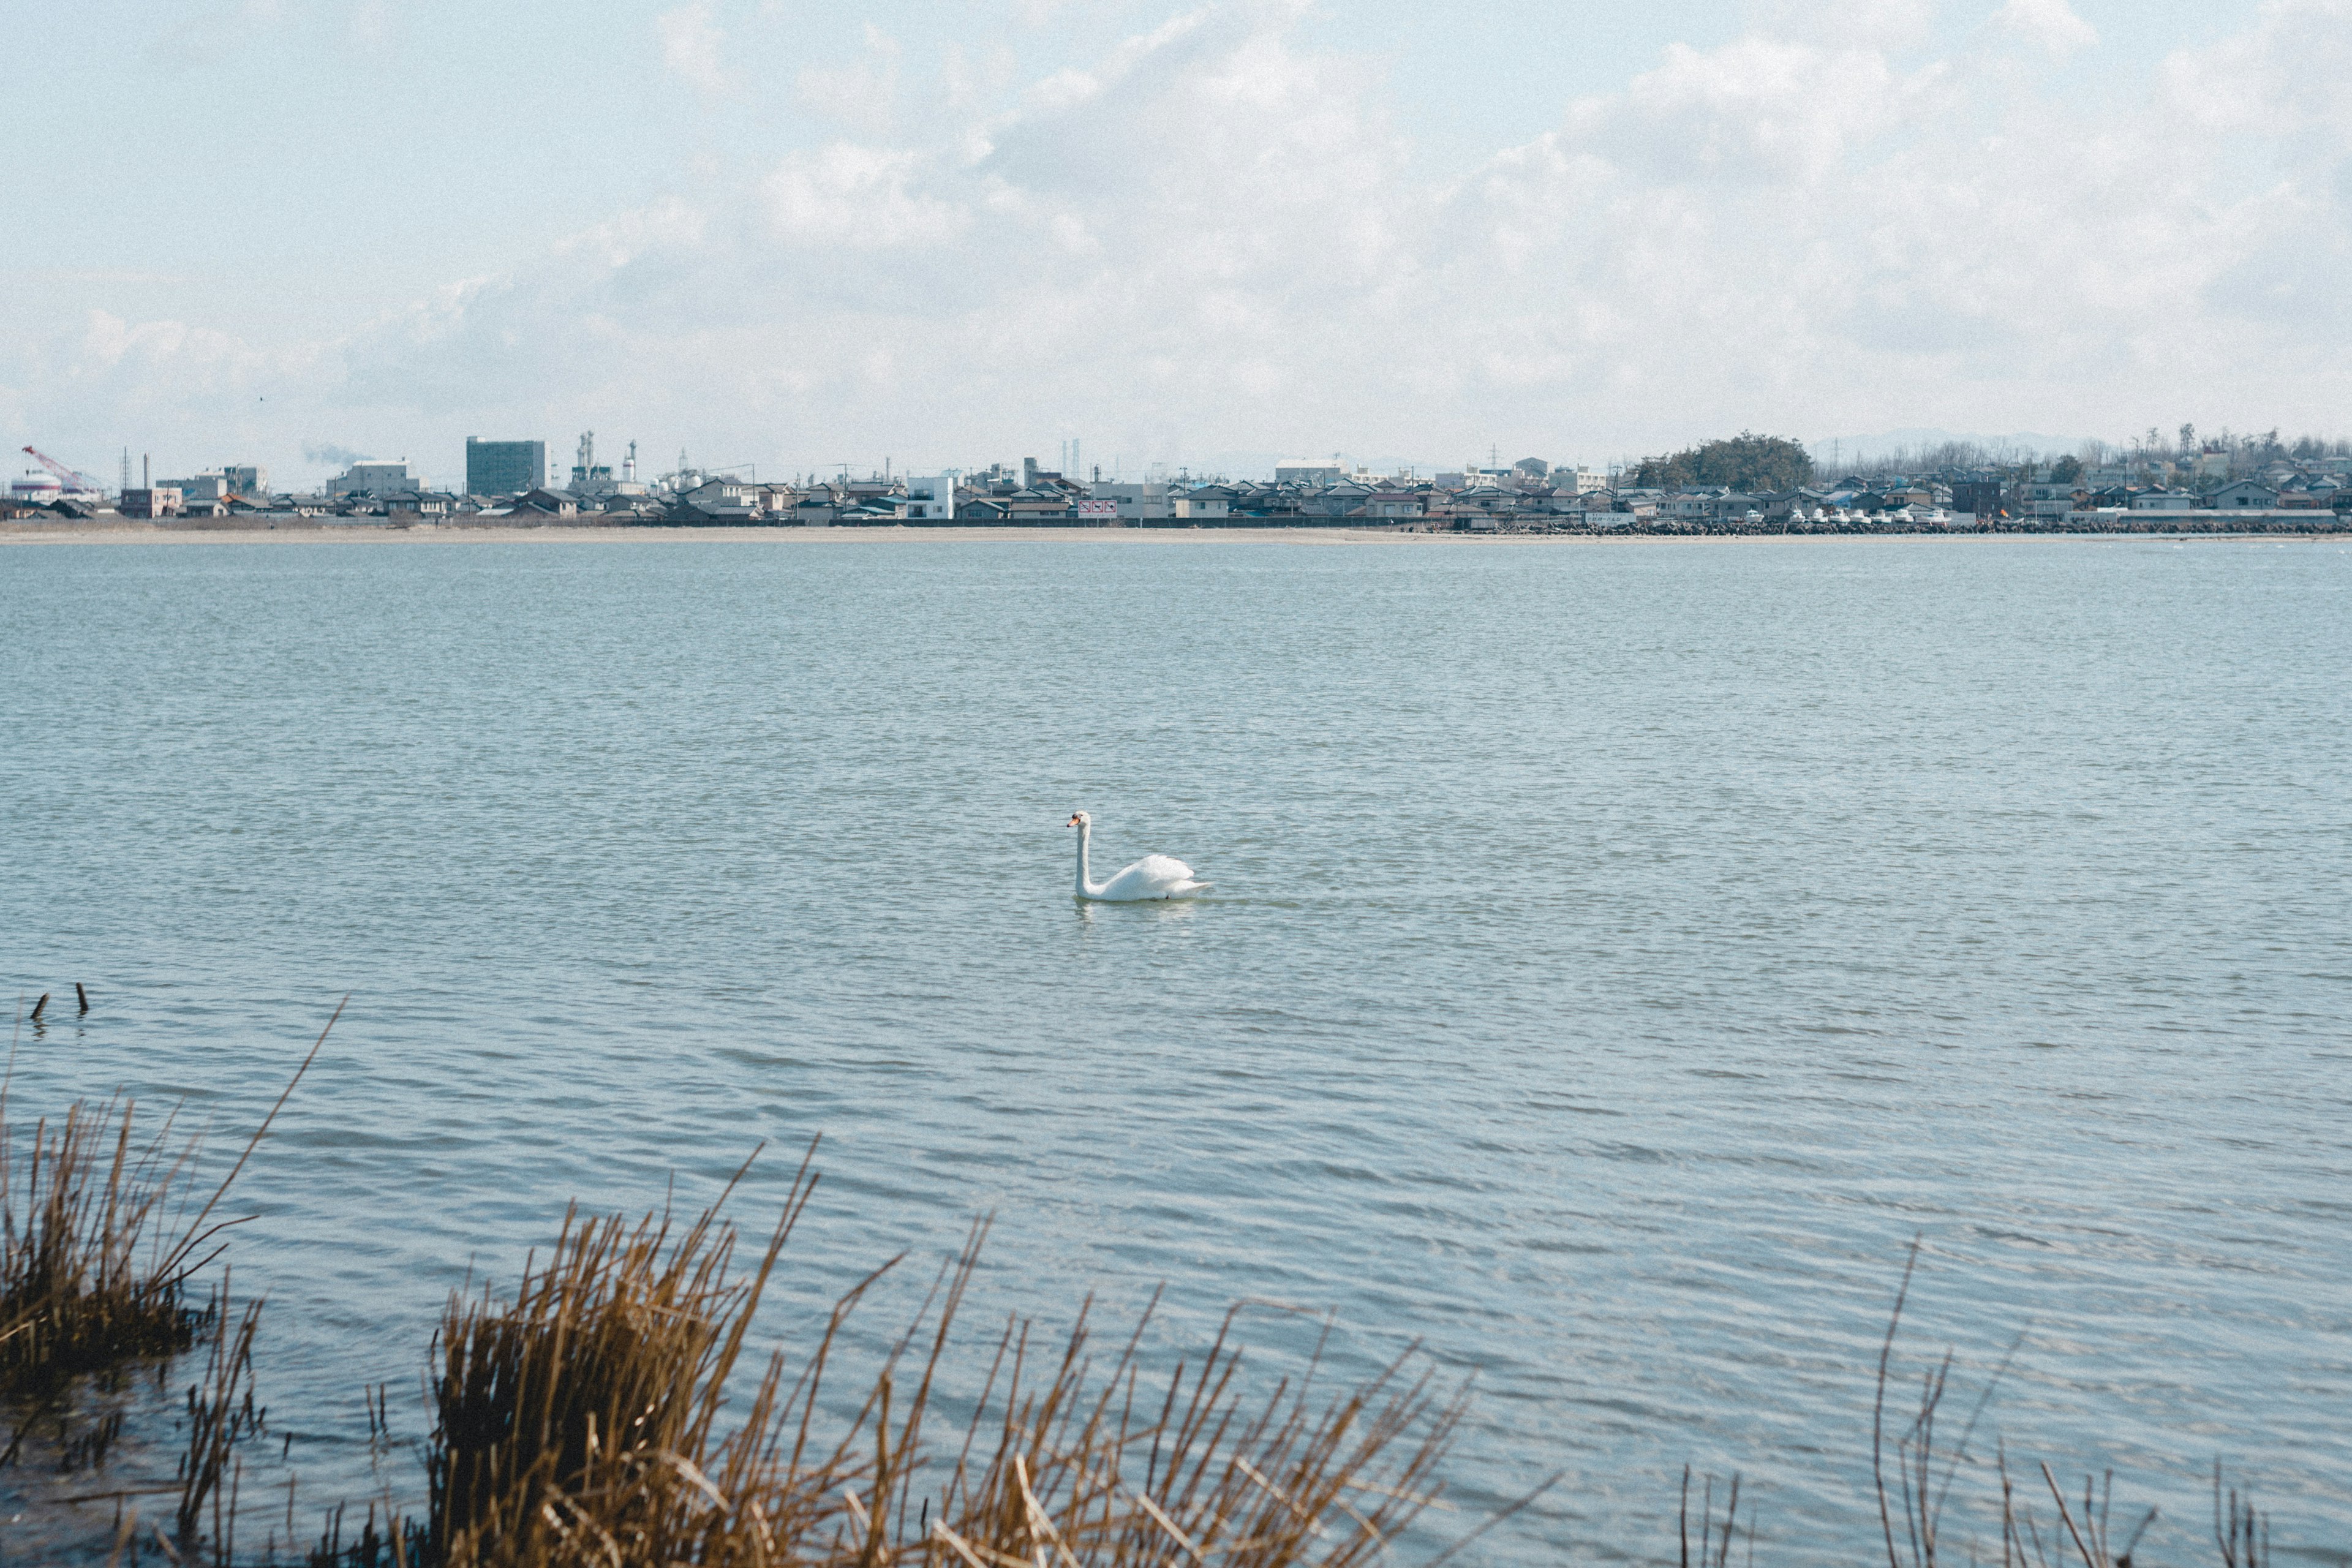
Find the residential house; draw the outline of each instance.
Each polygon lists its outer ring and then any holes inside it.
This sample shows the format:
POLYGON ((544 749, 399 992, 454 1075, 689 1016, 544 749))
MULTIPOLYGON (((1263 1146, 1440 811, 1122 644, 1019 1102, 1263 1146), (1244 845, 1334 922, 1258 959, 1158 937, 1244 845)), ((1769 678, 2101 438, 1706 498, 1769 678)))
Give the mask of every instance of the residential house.
POLYGON ((1354 480, 1343 480, 1328 486, 1304 498, 1299 505, 1302 515, 1322 519, 1341 519, 1356 514, 1374 492, 1374 487, 1354 480))
POLYGON ((2063 516, 2076 510, 2081 493, 2077 481, 2071 479, 2063 480, 2053 479, 2046 468, 2025 486, 2024 503, 2030 515, 2043 518, 2063 516))
POLYGON ((176 514, 182 510, 184 498, 180 490, 173 486, 122 489, 118 500, 118 510, 123 517, 151 520, 176 514))
POLYGON ((1490 481, 1482 481, 1463 489, 1454 499, 1457 506, 1489 515, 1517 513, 1524 499, 1518 491, 1490 481))
POLYGON ((1004 514, 1003 521, 1011 524, 1032 525, 1052 525, 1071 521, 1074 512, 1074 498, 1059 486, 1020 489, 1003 500, 1004 514))
POLYGON ((1230 519, 1236 493, 1231 487, 1208 483, 1176 495, 1172 503, 1174 518, 1198 522, 1221 522, 1230 519))
POLYGON ((684 491, 678 498, 679 508, 694 515, 687 521, 751 521, 761 510, 761 489, 754 482, 725 478, 711 478, 684 491))
POLYGON ((1727 487, 1693 487, 1664 495, 1657 508, 1658 515, 1669 521, 1694 523, 1705 521, 1715 514, 1716 506, 1720 498, 1729 493, 1727 487))
POLYGON ((567 491, 536 488, 515 499, 509 514, 519 521, 528 521, 575 518, 579 510, 578 500, 567 491))
POLYGON ((1950 508, 1958 513, 1986 517, 1994 515, 2002 510, 2004 486, 1998 478, 1972 477, 1954 479, 1950 485, 1950 508))
POLYGON ((1167 521, 1174 515, 1173 488, 1166 482, 1106 482, 1091 487, 1091 499, 1110 501, 1114 506, 1114 517, 1123 522, 1132 523, 1167 521))

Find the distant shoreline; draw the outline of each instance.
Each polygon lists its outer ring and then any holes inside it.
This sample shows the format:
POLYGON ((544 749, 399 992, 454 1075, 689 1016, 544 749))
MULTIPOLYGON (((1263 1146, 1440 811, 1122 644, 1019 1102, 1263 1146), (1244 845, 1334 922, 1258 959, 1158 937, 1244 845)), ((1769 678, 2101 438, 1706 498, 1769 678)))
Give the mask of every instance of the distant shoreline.
POLYGON ((1057 542, 1151 543, 1266 542, 1297 544, 1392 544, 1504 546, 1712 543, 1825 543, 1854 539, 1995 539, 2000 538, 2340 540, 2352 536, 2352 528, 2305 532, 2265 531, 2180 533, 2089 530, 2069 532, 1967 531, 1874 534, 1793 533, 1685 534, 1646 532, 1535 533, 1320 527, 1144 527, 927 526, 526 526, 299 522, 280 524, 168 524, 91 521, 61 522, 0 521, 0 545, 295 543, 373 544, 645 541, 777 542, 1057 542))

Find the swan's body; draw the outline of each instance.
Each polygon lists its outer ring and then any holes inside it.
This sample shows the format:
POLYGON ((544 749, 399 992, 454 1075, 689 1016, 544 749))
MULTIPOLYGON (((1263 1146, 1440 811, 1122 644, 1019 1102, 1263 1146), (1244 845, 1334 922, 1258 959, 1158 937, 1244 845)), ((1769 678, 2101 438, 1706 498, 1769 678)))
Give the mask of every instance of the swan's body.
POLYGON ((1084 811, 1073 815, 1068 825, 1078 829, 1076 898, 1087 901, 1144 901, 1194 898, 1210 890, 1212 885, 1196 879, 1189 865, 1159 853, 1147 856, 1099 884, 1089 878, 1090 818, 1084 811))

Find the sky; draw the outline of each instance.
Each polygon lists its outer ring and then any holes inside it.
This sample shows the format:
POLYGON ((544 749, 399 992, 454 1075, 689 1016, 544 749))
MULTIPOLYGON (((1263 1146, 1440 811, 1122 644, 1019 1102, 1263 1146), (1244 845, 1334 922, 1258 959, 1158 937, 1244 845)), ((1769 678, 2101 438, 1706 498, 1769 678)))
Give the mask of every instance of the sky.
POLYGON ((1894 430, 2126 439, 2154 426, 2352 434, 2352 0, 1501 0, 1450 7, 1387 0, 990 0, 955 5, 768 0, 95 0, 45 7, 14 0, 0 80, 0 432, 110 480, 124 448, 163 475, 259 461, 280 488, 321 479, 355 456, 408 459, 436 483, 461 481, 465 437, 541 438, 566 458, 583 429, 610 461, 634 438, 646 470, 756 464, 761 473, 977 467, 1081 447, 1086 468, 1260 472, 1286 455, 1450 468, 1493 454, 1594 465, 1745 429, 1853 445, 1894 430))

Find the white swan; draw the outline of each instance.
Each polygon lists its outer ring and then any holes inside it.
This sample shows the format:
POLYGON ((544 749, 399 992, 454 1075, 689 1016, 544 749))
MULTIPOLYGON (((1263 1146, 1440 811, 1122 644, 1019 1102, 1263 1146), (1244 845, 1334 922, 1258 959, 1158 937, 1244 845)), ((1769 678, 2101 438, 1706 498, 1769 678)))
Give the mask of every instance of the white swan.
POLYGON ((1195 879, 1189 865, 1164 855, 1152 854, 1132 864, 1099 885, 1088 878, 1091 818, 1082 810, 1070 816, 1067 826, 1078 829, 1076 899, 1095 901, 1140 901, 1193 898, 1211 890, 1212 885, 1195 879))

